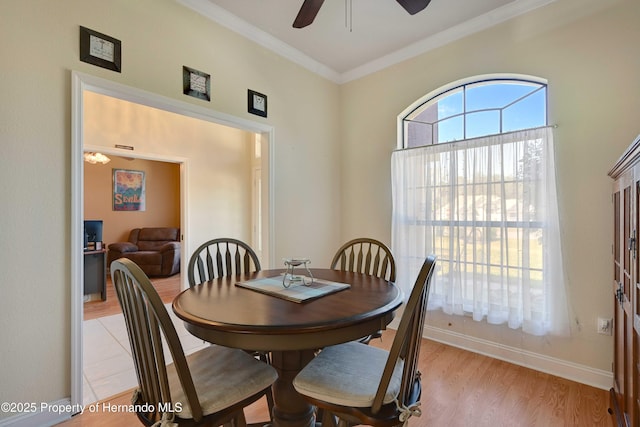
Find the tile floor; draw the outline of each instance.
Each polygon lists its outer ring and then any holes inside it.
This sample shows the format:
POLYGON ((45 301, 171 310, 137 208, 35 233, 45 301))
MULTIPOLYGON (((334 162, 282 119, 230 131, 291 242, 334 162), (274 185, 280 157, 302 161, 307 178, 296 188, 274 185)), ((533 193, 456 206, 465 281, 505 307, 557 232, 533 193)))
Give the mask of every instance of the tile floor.
MULTIPOLYGON (((128 337, 122 314, 105 317, 84 321, 83 328, 83 404, 89 404, 106 398, 135 387, 137 383, 128 337)), ((182 321, 176 317, 167 303, 168 312, 174 322, 178 334, 181 340, 185 353, 189 354, 204 347, 208 344, 188 333, 184 327, 182 321)), ((170 357, 167 351, 164 356, 170 357)))

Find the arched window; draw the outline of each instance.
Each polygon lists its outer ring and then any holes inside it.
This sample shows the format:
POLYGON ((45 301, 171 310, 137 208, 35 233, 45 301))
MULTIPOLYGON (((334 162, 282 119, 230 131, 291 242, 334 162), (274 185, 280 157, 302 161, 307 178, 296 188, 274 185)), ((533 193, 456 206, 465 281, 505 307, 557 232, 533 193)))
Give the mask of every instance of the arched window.
POLYGON ((552 130, 547 124, 547 83, 539 79, 505 78, 476 78, 443 87, 425 96, 409 107, 399 117, 399 149, 392 155, 392 180, 393 202, 392 244, 400 272, 408 273, 403 278, 399 273, 398 284, 402 287, 410 286, 422 260, 429 254, 437 254, 439 267, 432 285, 429 306, 453 315, 470 315, 475 320, 517 328, 538 336, 551 332, 566 334, 569 326, 566 304, 558 222, 552 130))
POLYGON ((402 119, 404 132, 403 144, 404 148, 450 142, 538 127, 547 125, 547 85, 541 82, 519 79, 492 78, 463 84, 437 93, 436 95, 420 102, 417 106, 404 115, 402 119))

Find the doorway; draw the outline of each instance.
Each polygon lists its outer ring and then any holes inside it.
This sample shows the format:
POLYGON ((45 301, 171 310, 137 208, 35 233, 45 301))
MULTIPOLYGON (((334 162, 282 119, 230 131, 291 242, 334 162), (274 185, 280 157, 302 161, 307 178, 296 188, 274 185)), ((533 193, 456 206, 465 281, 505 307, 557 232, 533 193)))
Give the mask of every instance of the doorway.
MULTIPOLYGON (((194 188, 198 181, 191 172, 198 169, 198 160, 187 154, 183 157, 173 152, 167 151, 165 146, 152 145, 158 141, 151 141, 151 145, 138 141, 131 146, 146 147, 138 151, 132 151, 124 144, 111 144, 112 141, 85 141, 84 95, 88 93, 104 95, 119 100, 173 114, 192 121, 195 127, 198 123, 211 123, 233 132, 240 131, 259 134, 262 142, 261 207, 260 225, 263 263, 270 266, 269 258, 273 248, 273 213, 272 193, 273 128, 268 125, 226 115, 202 107, 153 94, 81 73, 72 72, 72 94, 71 201, 71 296, 72 300, 71 321, 71 400, 73 404, 82 404, 82 330, 83 296, 82 263, 83 241, 81 233, 83 217, 83 154, 85 150, 100 151, 108 155, 119 155, 180 163, 181 194, 180 225, 183 232, 182 253, 187 254, 197 245, 198 239, 191 236, 203 236, 211 233, 203 223, 202 216, 212 215, 213 210, 196 206, 188 198, 197 199, 197 190, 190 186, 188 181, 192 178, 194 188)), ((189 148, 189 135, 180 143, 189 148)), ((119 120, 119 126, 127 126, 130 122, 119 120)), ((182 271, 186 264, 185 257, 181 257, 182 271)), ((135 120, 129 116, 125 120, 135 120)))
MULTIPOLYGON (((104 242, 105 247, 88 247, 85 253, 85 281, 90 276, 89 283, 84 283, 83 324, 83 404, 87 405, 130 389, 136 385, 136 377, 130 353, 129 342, 120 308, 108 269, 107 244, 126 241, 132 228, 155 227, 180 227, 180 175, 181 163, 99 154, 85 151, 85 155, 95 154, 84 158, 84 218, 100 224, 100 242, 104 242), (117 200, 113 192, 116 175, 131 172, 142 178, 141 205, 133 210, 117 209, 117 200), (87 274, 87 266, 90 271, 96 262, 100 268, 96 268, 95 274, 87 274)), ((167 277, 151 277, 152 283, 165 303, 170 302, 181 290, 181 274, 177 273, 167 277)), ((85 122, 90 121, 93 104, 85 103, 85 122)), ((95 139, 91 131, 85 128, 85 140, 95 139)))

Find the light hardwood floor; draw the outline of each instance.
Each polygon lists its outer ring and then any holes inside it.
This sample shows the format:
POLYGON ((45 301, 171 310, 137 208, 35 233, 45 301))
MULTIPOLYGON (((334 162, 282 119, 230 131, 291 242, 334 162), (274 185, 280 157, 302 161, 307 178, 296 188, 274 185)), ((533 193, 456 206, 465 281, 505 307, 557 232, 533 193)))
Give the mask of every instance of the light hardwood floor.
MULTIPOLYGON (((107 298, 105 302, 101 300, 85 302, 83 307, 84 311, 84 320, 88 320, 120 313, 122 312, 115 293, 115 289, 112 284, 110 275, 107 275, 107 280, 106 284, 107 290, 107 298)), ((177 274, 173 276, 164 278, 150 278, 153 284, 164 303, 170 303, 180 291, 181 275, 177 274)))
MULTIPOLYGON (((579 427, 613 425, 608 409, 608 391, 595 388, 425 339, 421 348, 420 369, 422 375, 423 395, 421 401, 422 416, 411 418, 408 425, 415 427, 539 426, 544 427, 564 426, 579 427)), ((110 426, 139 425, 135 414, 99 411, 76 416, 60 426, 110 426)), ((106 303, 85 303, 85 316, 100 316, 117 313, 119 309, 116 298, 111 289, 106 303)), ((166 279, 154 280, 154 284, 161 293, 165 302, 170 302, 179 289, 179 276, 166 279)), ((247 421, 251 423, 267 419, 267 410, 263 398, 246 410, 247 421)), ((130 403, 131 391, 127 391, 104 401, 116 405, 125 405, 130 403)), ((393 338, 393 331, 384 331, 382 341, 374 340, 371 344, 385 348, 389 346, 393 338)))

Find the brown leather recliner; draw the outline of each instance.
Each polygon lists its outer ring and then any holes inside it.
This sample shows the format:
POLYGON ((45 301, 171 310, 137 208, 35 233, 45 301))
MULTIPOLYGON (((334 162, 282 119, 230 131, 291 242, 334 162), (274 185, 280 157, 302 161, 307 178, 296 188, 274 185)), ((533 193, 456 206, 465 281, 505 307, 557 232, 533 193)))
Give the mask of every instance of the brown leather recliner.
POLYGON ((136 228, 130 231, 128 242, 120 242, 109 244, 107 260, 109 267, 112 261, 124 257, 133 261, 149 276, 170 276, 180 272, 180 256, 181 248, 179 228, 165 227, 151 227, 147 228, 136 228))

